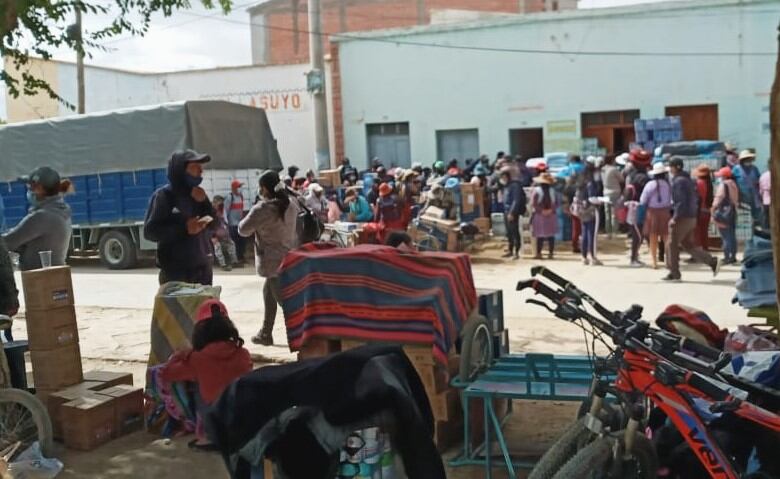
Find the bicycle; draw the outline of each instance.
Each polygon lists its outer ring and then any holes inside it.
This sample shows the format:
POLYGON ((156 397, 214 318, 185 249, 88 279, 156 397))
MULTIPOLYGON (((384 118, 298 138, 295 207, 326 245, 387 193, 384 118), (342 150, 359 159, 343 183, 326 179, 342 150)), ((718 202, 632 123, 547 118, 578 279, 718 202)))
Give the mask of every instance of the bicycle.
POLYGON ((755 426, 770 437, 759 445, 765 448, 764 443, 775 444, 780 437, 780 417, 748 401, 759 400, 772 405, 780 405, 780 392, 721 371, 731 360, 730 355, 662 330, 657 330, 634 315, 612 313, 567 281, 551 272, 537 269, 533 273, 552 279, 561 289, 557 291, 537 279, 518 282, 517 290, 531 289, 553 302, 554 307, 532 298, 526 301, 546 308, 559 318, 571 322, 581 321, 581 327, 587 331, 586 323, 591 326, 593 337, 611 348, 603 336, 608 336, 615 348, 612 354, 617 363, 617 378, 611 386, 619 395, 627 416, 624 428, 616 431, 604 427, 599 417, 599 403, 603 400, 607 387, 594 393, 595 400, 584 422, 591 435, 590 442, 582 448, 552 476, 556 479, 591 477, 620 478, 626 477, 647 478, 656 477, 658 461, 653 445, 645 435, 639 432, 646 417, 648 400, 669 418, 693 451, 704 469, 713 478, 745 478, 744 466, 725 453, 714 438, 695 402, 703 403, 712 414, 729 414, 755 426), (582 303, 592 305, 605 319, 600 319, 588 312, 582 303))
MULTIPOLYGON (((0 455, 9 460, 25 450, 35 442, 39 442, 44 457, 51 457, 53 450, 53 435, 51 421, 47 410, 38 398, 24 390, 12 388, 10 382, 10 372, 5 354, 0 353, 0 407, 0 455)), ((10 329, 12 322, 11 318, 5 315, 0 315, 0 331, 10 329)))

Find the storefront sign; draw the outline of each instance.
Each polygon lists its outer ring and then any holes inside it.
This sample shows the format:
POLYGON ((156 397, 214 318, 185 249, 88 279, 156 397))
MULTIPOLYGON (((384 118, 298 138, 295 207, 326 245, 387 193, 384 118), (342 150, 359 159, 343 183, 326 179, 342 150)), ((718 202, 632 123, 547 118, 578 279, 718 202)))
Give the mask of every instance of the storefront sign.
POLYGON ((565 136, 577 134, 577 120, 564 120, 562 121, 551 121, 547 122, 546 129, 546 135, 561 135, 565 136))
POLYGON ((202 96, 201 99, 206 99, 223 100, 263 109, 268 113, 281 112, 302 112, 307 110, 308 93, 303 89, 297 90, 284 90, 241 92, 207 95, 202 96))

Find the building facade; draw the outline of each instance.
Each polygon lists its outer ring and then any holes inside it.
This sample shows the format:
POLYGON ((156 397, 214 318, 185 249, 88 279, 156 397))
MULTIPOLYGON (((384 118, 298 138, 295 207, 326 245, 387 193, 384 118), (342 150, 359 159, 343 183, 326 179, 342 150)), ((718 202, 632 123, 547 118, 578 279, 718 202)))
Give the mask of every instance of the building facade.
POLYGON ((362 165, 373 155, 403 166, 413 160, 429 164, 437 159, 468 158, 501 150, 532 156, 559 151, 579 151, 583 138, 596 138, 606 151, 623 152, 634 139, 633 119, 680 115, 685 139, 729 140, 740 148, 755 148, 762 163, 769 155, 769 96, 777 53, 777 23, 780 16, 780 3, 770 0, 701 0, 605 9, 537 14, 465 24, 432 26, 362 34, 336 40, 331 56, 339 69, 333 80, 336 157, 350 157, 353 164, 362 165))
MULTIPOLYGON (((321 12, 322 32, 335 34, 362 31, 369 31, 429 24, 437 10, 463 10, 517 14, 576 9, 578 0, 321 0, 321 12)), ((254 64, 281 64, 309 62, 309 34, 307 0, 269 0, 249 9, 251 21, 252 55, 254 64)), ((329 38, 324 39, 326 51, 329 46, 329 38)))

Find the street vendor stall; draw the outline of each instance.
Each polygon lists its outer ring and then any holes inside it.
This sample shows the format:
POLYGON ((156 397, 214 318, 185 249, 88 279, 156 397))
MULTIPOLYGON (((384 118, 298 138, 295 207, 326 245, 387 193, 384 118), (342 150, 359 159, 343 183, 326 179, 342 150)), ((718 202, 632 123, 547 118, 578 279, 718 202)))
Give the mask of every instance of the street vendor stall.
POLYGON ((468 368, 477 367, 480 361, 488 362, 492 353, 492 338, 487 320, 474 314, 477 303, 469 256, 465 254, 445 253, 408 253, 388 246, 362 245, 347 249, 321 244, 311 244, 289 253, 280 270, 280 282, 290 350, 299 352, 300 359, 321 356, 353 348, 371 342, 401 344, 422 381, 434 412, 436 441, 440 448, 456 437, 460 427, 460 418, 457 391, 449 387, 450 378, 457 375, 464 357, 468 368), (463 356, 457 355, 458 343, 464 343, 460 350, 463 356), (459 339, 468 330, 469 339, 459 339))

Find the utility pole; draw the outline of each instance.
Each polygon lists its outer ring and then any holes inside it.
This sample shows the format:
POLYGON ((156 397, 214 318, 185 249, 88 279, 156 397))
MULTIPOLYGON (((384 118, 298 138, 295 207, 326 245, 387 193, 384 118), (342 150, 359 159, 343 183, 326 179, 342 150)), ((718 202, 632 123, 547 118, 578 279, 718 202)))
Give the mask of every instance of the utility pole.
MULTIPOLYGON (((771 140, 771 155, 769 167, 771 171, 771 203, 770 207, 771 215, 770 219, 773 249, 773 255, 778 301, 778 307, 780 307, 780 55, 776 63, 775 77, 770 96, 770 118, 771 140)), ((778 27, 778 44, 780 44, 780 27, 778 27)))
POLYGON ((312 94, 315 125, 315 162, 318 170, 331 168, 329 141, 327 104, 326 99, 323 51, 323 37, 321 33, 320 0, 308 0, 309 38, 309 49, 311 70, 307 75, 307 88, 312 94))
POLYGON ((81 10, 77 4, 76 9, 76 21, 75 26, 77 42, 78 46, 77 51, 77 93, 78 97, 77 104, 77 113, 81 114, 85 114, 85 91, 84 68, 84 57, 82 19, 81 10))

